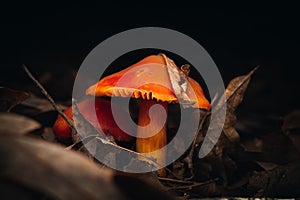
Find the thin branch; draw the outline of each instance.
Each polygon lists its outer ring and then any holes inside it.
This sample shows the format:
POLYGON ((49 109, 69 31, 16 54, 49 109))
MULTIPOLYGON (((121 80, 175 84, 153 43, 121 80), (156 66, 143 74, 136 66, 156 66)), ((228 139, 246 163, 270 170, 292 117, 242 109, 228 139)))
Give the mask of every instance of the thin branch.
POLYGON ((170 178, 162 177, 158 177, 158 180, 163 181, 170 182, 179 183, 188 184, 192 184, 197 183, 197 182, 182 180, 181 180, 170 178))
POLYGON ((169 187, 168 190, 190 190, 196 187, 204 186, 205 185, 216 182, 219 179, 217 178, 203 182, 199 183, 197 182, 193 182, 193 184, 189 185, 185 185, 183 186, 184 185, 179 186, 169 187))
POLYGON ((69 119, 68 118, 56 104, 52 97, 51 97, 45 89, 39 82, 32 74, 24 64, 23 63, 22 67, 25 72, 29 77, 37 86, 40 90, 41 92, 47 99, 51 104, 55 111, 57 111, 60 116, 65 120, 70 128, 71 128, 72 132, 76 131, 76 130, 73 125, 72 121, 69 119))
POLYGON ((76 150, 80 149, 83 145, 83 144, 87 144, 88 143, 100 135, 96 134, 93 134, 95 135, 90 135, 76 142, 75 142, 71 145, 65 148, 67 150, 76 150))

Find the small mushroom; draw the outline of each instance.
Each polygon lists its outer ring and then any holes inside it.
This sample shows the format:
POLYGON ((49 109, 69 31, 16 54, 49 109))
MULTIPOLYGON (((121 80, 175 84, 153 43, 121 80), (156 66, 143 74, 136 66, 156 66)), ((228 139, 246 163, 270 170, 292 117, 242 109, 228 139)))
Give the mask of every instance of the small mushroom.
MULTIPOLYGON (((78 107, 82 115, 100 132, 111 135, 115 139, 119 141, 132 141, 133 137, 122 131, 116 124, 113 118, 111 108, 111 102, 100 98, 90 98, 78 103, 78 107), (93 109, 91 102, 95 100, 95 107, 97 119, 93 118, 93 109)), ((56 136, 61 139, 71 138, 71 131, 66 121, 59 115, 53 127, 53 130, 56 136)), ((70 119, 73 119, 72 106, 64 110, 64 114, 70 119)), ((120 106, 119 113, 124 121, 122 122, 122 126, 126 126, 127 122, 126 123, 125 112, 120 106)))
MULTIPOLYGON (((152 55, 147 57, 135 64, 125 69, 102 79, 97 83, 86 90, 86 94, 101 97, 105 96, 110 97, 114 96, 123 97, 140 98, 141 100, 139 110, 137 135, 136 144, 136 152, 145 153, 153 152, 165 146, 167 142, 166 133, 166 122, 161 129, 153 133, 156 130, 161 126, 161 113, 157 112, 152 113, 151 123, 148 112, 153 105, 158 104, 162 106, 167 114, 168 104, 179 102, 172 88, 172 84, 168 72, 166 60, 165 61, 166 56, 162 54, 158 55, 152 55), (147 126, 150 122, 152 126, 147 126), (145 126, 150 127, 145 129, 145 126)), ((189 83, 187 87, 186 94, 192 102, 197 102, 191 107, 200 108, 207 110, 211 109, 208 101, 205 97, 202 88, 196 81, 189 77, 186 77, 189 83)), ((151 155, 160 165, 164 165, 166 157, 165 153, 156 153, 151 155)), ((166 173, 164 168, 157 171, 160 176, 165 176, 166 173)))

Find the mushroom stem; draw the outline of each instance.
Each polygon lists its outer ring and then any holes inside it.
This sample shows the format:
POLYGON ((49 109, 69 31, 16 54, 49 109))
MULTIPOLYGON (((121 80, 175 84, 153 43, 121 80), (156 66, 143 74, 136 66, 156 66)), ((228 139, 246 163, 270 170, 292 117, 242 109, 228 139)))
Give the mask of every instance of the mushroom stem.
MULTIPOLYGON (((157 130, 157 126, 159 126, 159 120, 161 120, 161 117, 159 113, 154 113, 151 122, 149 116, 149 110, 153 105, 158 104, 162 105, 167 113, 168 106, 167 102, 159 102, 155 100, 141 100, 139 115, 138 123, 139 127, 137 131, 136 151, 140 153, 149 153, 149 156, 156 160, 156 162, 161 166, 165 166, 166 156, 166 152, 153 152, 165 146, 167 142, 166 129, 166 122, 163 127, 159 132, 154 135, 153 136, 153 130, 157 130), (150 124, 152 125, 145 129, 139 128, 150 124), (151 137, 143 138, 139 138, 146 135, 152 135, 151 137)), ((158 169, 158 174, 161 176, 165 176, 166 172, 165 168, 158 169)))

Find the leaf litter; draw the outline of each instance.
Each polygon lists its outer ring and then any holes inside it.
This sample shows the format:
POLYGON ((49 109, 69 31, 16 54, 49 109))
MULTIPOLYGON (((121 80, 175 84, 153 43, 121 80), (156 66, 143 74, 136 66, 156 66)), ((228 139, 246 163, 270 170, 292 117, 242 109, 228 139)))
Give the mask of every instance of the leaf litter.
MULTIPOLYGON (((138 153, 117 144, 110 138, 99 132, 81 115, 78 109, 74 113, 76 126, 86 135, 79 140, 77 132, 73 132, 73 144, 66 148, 70 151, 63 150, 63 147, 40 140, 24 136, 35 130, 40 129, 43 125, 27 117, 11 113, 0 113, 1 131, 1 136, 0 154, 9 165, 5 165, 2 175, 21 184, 27 185, 36 190, 42 191, 46 196, 57 198, 66 197, 92 199, 101 199, 107 195, 113 196, 117 199, 127 199, 129 190, 131 196, 136 189, 125 183, 131 181, 144 185, 149 185, 154 196, 158 195, 171 199, 175 196, 185 199, 192 198, 220 196, 269 197, 284 197, 299 196, 299 182, 300 178, 299 167, 299 110, 283 116, 282 130, 272 132, 257 136, 249 135, 245 138, 239 134, 235 127, 237 119, 235 112, 242 101, 252 76, 257 68, 254 68, 249 74, 234 78, 228 85, 225 92, 227 113, 222 134, 212 151, 204 159, 198 159, 198 152, 208 127, 210 116, 210 111, 201 114, 207 117, 199 124, 199 130, 192 145, 187 153, 168 167, 168 177, 158 177, 152 173, 146 174, 139 179, 129 174, 123 174, 110 169, 92 159, 86 159, 102 153, 106 156, 107 162, 116 162, 118 153, 109 154, 109 152, 117 152, 121 149, 136 154, 135 158, 128 160, 128 165, 145 165, 145 162, 138 159, 138 153), (18 161, 12 159, 16 154, 14 148, 21 149, 24 158, 18 161), (64 185, 61 190, 57 190, 43 180, 52 180, 51 184, 64 185), (102 192, 96 193, 91 190, 84 190, 86 184, 102 192), (55 180, 48 177, 47 172, 51 168, 54 173, 55 180), (99 184, 99 180, 106 182, 111 188, 107 189, 99 184), (22 168, 26 171, 13 174, 13 170, 22 168), (37 179, 30 181, 29 176, 34 172, 37 179), (80 177, 76 176, 75 171, 85 172, 80 177), (59 160, 54 168, 53 157, 59 160), (84 149, 83 144, 90 145, 88 151, 84 149), (79 151, 87 156, 80 155, 77 159, 78 153, 73 151, 79 151), (37 152, 43 152, 39 158, 37 152), (128 188, 128 191, 124 193, 124 188, 128 188), (115 191, 111 193, 107 191, 115 191)), ((60 113, 65 107, 59 107, 40 85, 39 87, 46 96, 47 100, 37 98, 21 91, 15 91, 5 88, 0 88, 2 111, 10 112, 16 105, 21 105, 44 112, 54 109, 60 113)), ((173 80, 172 86, 178 88, 177 94, 182 97, 183 102, 189 102, 184 95, 185 82, 180 79, 180 84, 176 73, 180 73, 179 77, 188 75, 188 66, 176 71, 174 66, 170 72, 173 80)), ((45 139, 53 142, 52 131, 47 127, 43 127, 45 139)), ((149 190, 146 190, 139 195, 150 195, 149 190)), ((217 103, 213 105, 220 108, 223 106, 217 103)), ((153 160, 153 165, 157 164, 153 160)))

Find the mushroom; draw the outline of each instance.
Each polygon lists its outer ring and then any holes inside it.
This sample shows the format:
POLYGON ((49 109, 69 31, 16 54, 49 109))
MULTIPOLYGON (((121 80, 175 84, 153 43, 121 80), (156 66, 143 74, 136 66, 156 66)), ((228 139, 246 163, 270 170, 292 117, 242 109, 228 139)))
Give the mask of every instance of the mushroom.
MULTIPOLYGON (((111 110, 111 102, 107 100, 99 98, 90 98, 85 100, 78 103, 78 107, 82 115, 100 132, 111 135, 115 139, 118 141, 132 141, 133 137, 127 134, 120 129, 116 124, 113 118, 111 110), (91 101, 95 101, 95 107, 97 118, 98 119, 94 119, 93 116, 94 109, 91 105, 91 101)), ((53 127, 53 131, 58 138, 63 139, 71 138, 71 131, 66 121, 59 115, 53 127)), ((121 126, 126 126, 125 110, 119 106, 118 109, 122 119, 124 119, 121 126)), ((64 114, 70 119, 73 119, 72 106, 64 110, 64 114)))
MULTIPOLYGON (((138 121, 138 125, 136 144, 136 151, 140 153, 148 153, 153 152, 151 155, 159 165, 164 166, 166 157, 165 152, 161 153, 157 152, 156 150, 164 147, 167 142, 166 129, 166 124, 165 122, 161 128, 161 113, 157 112, 151 112, 152 117, 150 122, 149 111, 151 107, 157 104, 161 105, 167 113, 168 109, 168 104, 173 103, 180 103, 173 89, 168 70, 168 64, 166 58, 171 62, 174 63, 171 59, 167 58, 164 54, 159 54, 157 55, 152 55, 145 58, 133 65, 121 71, 103 78, 97 83, 93 85, 86 90, 86 94, 101 97, 105 96, 110 97, 114 96, 123 97, 139 98, 141 99, 140 103, 138 121), (149 122, 152 126, 148 126, 149 122), (149 128, 143 128, 147 126, 149 128)), ((204 95, 204 93, 201 87, 196 81, 189 77, 187 78, 188 83, 186 93, 191 102, 196 102, 192 107, 208 110, 210 109, 210 104, 204 95)), ((160 176, 165 176, 166 173, 164 168, 157 171, 160 176)))

